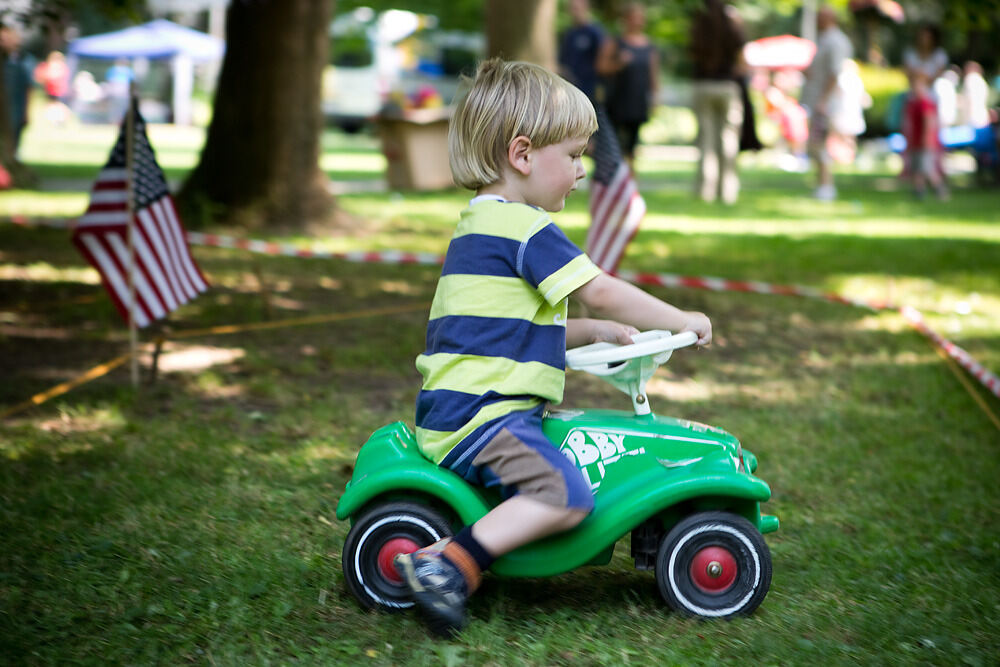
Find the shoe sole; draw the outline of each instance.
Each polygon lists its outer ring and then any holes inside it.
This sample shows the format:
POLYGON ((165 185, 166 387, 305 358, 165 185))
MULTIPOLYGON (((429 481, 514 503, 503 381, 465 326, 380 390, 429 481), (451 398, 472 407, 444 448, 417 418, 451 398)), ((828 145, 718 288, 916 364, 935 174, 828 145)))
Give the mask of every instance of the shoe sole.
POLYGON ((427 626, 435 635, 445 638, 454 638, 464 627, 464 615, 461 611, 457 612, 451 607, 442 602, 439 595, 424 588, 416 576, 412 556, 408 554, 400 554, 393 560, 416 605, 425 612, 423 618, 427 626))

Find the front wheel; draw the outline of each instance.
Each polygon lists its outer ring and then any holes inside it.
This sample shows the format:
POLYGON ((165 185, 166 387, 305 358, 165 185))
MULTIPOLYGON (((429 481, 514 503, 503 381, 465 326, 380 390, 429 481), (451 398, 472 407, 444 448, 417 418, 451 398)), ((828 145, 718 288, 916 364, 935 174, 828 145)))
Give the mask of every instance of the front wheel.
POLYGON ((689 615, 713 618, 724 618, 749 614, 758 607, 766 595, 770 585, 772 566, 770 552, 759 531, 746 518, 726 512, 704 512, 685 518, 668 533, 661 543, 656 559, 656 578, 662 596, 672 608, 689 615))
POLYGON ((411 502, 390 502, 373 508, 358 518, 347 535, 342 554, 342 565, 346 583, 351 592, 365 608, 380 608, 391 611, 412 607, 413 603, 393 563, 394 556, 401 553, 410 553, 452 534, 451 524, 444 516, 427 505, 411 502))

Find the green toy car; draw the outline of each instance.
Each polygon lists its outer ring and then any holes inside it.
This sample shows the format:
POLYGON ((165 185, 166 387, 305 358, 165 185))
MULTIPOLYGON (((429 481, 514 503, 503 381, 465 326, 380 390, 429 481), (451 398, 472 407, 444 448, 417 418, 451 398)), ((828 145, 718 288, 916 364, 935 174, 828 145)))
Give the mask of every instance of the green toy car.
MULTIPOLYGON (((650 331, 635 336, 633 345, 595 344, 567 351, 567 366, 601 376, 632 397, 634 413, 605 410, 552 410, 543 419, 543 431, 583 472, 595 494, 595 509, 577 528, 524 546, 498 559, 490 570, 504 577, 543 577, 563 573, 585 565, 607 565, 617 541, 631 532, 631 553, 637 569, 654 570, 660 592, 670 607, 691 616, 721 618, 751 613, 764 599, 771 583, 771 555, 762 535, 778 529, 778 517, 761 514, 760 505, 771 497, 768 484, 754 475, 758 460, 730 434, 713 426, 651 414, 644 384, 676 348, 695 343, 696 334, 650 331)), ((471 485, 450 470, 437 466, 421 454, 412 431, 400 421, 377 430, 359 451, 354 472, 337 506, 337 518, 353 523, 343 547, 343 570, 348 588, 365 608, 404 609, 413 605, 392 562, 394 556, 432 543, 479 519, 502 500, 498 494, 471 485)))

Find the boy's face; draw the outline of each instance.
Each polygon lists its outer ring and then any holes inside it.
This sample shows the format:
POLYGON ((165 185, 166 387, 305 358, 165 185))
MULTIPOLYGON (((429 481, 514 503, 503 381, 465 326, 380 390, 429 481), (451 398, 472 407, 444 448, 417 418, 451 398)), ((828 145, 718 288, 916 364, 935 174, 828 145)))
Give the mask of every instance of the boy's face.
POLYGON ((566 197, 576 188, 579 181, 586 175, 581 158, 588 144, 589 137, 567 138, 558 143, 532 150, 532 169, 528 179, 525 195, 526 203, 540 207, 549 212, 556 212, 564 207, 566 197))

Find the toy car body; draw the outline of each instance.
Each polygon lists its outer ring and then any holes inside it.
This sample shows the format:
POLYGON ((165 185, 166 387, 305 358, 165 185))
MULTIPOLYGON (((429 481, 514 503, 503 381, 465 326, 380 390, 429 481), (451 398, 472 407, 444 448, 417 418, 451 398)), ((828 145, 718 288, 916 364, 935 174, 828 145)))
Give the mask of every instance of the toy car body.
MULTIPOLYGON (((778 529, 778 518, 761 514, 760 505, 771 497, 768 484, 754 475, 758 460, 733 436, 717 427, 651 414, 641 381, 624 383, 640 393, 632 395, 637 414, 608 410, 550 410, 543 420, 543 432, 584 474, 595 494, 595 509, 577 528, 524 546, 498 559, 490 570, 500 577, 543 577, 585 566, 609 563, 617 541, 631 532, 631 552, 638 569, 654 569, 661 594, 672 607, 693 616, 724 617, 749 613, 759 605, 770 587, 771 555, 761 535, 778 529)), ((338 504, 336 517, 353 521, 344 547, 343 568, 348 587, 364 606, 397 609, 412 605, 392 564, 393 556, 431 543, 477 521, 501 501, 499 495, 471 485, 450 470, 437 466, 421 454, 412 431, 400 421, 378 429, 360 449, 352 478, 338 504)), ((652 375, 649 365, 639 358, 634 375, 652 375)))

